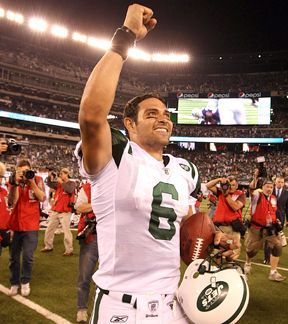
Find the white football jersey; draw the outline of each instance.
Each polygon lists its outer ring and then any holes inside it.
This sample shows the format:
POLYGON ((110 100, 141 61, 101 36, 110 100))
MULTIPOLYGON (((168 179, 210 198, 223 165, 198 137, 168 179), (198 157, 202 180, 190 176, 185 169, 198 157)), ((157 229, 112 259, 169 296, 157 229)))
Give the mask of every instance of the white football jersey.
POLYGON ((92 278, 101 289, 132 293, 140 293, 155 292, 165 294, 175 293, 180 277, 180 259, 179 226, 181 219, 187 214, 192 199, 191 195, 198 190, 199 182, 198 172, 195 166, 186 160, 168 155, 163 155, 166 165, 155 159, 135 143, 127 141, 122 146, 122 152, 118 152, 98 175, 94 176, 86 173, 81 160, 80 173, 91 180, 92 207, 97 219, 97 230, 99 254, 99 268, 92 278))

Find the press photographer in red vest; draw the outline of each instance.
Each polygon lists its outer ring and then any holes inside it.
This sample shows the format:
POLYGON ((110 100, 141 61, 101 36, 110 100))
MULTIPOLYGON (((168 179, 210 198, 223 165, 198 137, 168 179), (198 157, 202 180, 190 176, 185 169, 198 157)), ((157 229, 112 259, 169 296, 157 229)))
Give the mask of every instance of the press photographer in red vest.
POLYGON ((7 247, 10 243, 10 236, 9 227, 10 217, 10 213, 8 209, 7 198, 8 200, 8 193, 6 189, 3 185, 3 180, 5 180, 5 175, 6 169, 5 165, 1 162, 0 163, 0 256, 1 254, 2 247, 7 247))
MULTIPOLYGON (((206 184, 207 188, 215 194, 218 198, 218 202, 213 219, 214 224, 222 231, 225 233, 233 235, 240 243, 240 237, 245 235, 245 228, 242 221, 242 210, 246 202, 246 198, 244 192, 238 189, 238 183, 236 178, 232 176, 227 177, 229 178, 219 178, 212 180, 206 184)), ((229 256, 233 259, 237 259, 239 257, 241 248, 233 250, 233 255, 229 256)))
POLYGON ((282 281, 287 278, 278 273, 277 269, 280 257, 282 253, 282 245, 281 238, 279 234, 282 228, 281 223, 276 217, 277 203, 276 196, 273 195, 273 189, 274 185, 272 180, 267 179, 263 180, 262 189, 257 189, 258 187, 259 169, 255 169, 253 180, 250 182, 251 204, 251 219, 250 226, 246 240, 246 262, 244 268, 246 274, 250 274, 251 270, 251 262, 254 256, 255 257, 259 250, 263 248, 263 243, 267 243, 271 251, 270 262, 271 267, 268 279, 274 281, 282 281))
POLYGON ((46 199, 44 185, 42 178, 38 176, 31 170, 31 166, 29 160, 20 160, 17 164, 15 173, 13 173, 9 180, 11 186, 9 194, 9 202, 13 207, 11 218, 10 227, 13 232, 13 237, 11 245, 10 258, 10 268, 11 274, 10 283, 11 281, 10 295, 17 295, 19 287, 21 283, 21 292, 22 296, 28 296, 30 293, 30 284, 33 261, 33 255, 38 243, 38 235, 40 215, 40 202, 42 202, 46 199), (20 263, 21 253, 22 255, 22 270, 20 264, 20 263))
POLYGON ((70 223, 71 217, 75 196, 75 182, 70 179, 70 171, 66 168, 62 168, 57 178, 53 179, 50 171, 47 180, 47 184, 50 188, 55 190, 54 196, 52 200, 53 203, 51 208, 52 212, 49 219, 48 225, 45 232, 44 243, 44 247, 40 252, 51 252, 53 249, 53 244, 55 232, 59 225, 61 223, 64 234, 64 244, 65 250, 63 256, 73 256, 73 239, 72 234, 70 228, 70 223))

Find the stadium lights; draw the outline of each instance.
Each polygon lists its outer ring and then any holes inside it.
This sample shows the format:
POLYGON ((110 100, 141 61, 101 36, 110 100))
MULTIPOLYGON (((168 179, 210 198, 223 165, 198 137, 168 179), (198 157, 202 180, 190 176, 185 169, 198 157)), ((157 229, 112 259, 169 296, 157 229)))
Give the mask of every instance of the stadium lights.
POLYGON ((128 52, 128 56, 135 59, 140 59, 146 61, 151 61, 151 55, 139 49, 135 48, 130 48, 128 52))
POLYGON ((8 10, 6 13, 6 15, 7 19, 14 22, 19 24, 23 24, 24 22, 24 18, 22 14, 13 12, 13 11, 8 10))
MULTIPOLYGON (((168 54, 164 54, 158 53, 150 54, 139 49, 131 48, 129 51, 129 57, 137 60, 141 60, 149 62, 154 61, 154 62, 179 63, 185 63, 189 62, 190 58, 187 54, 181 54, 181 55, 172 53, 168 54)), ((93 37, 89 37, 79 32, 74 32, 72 35, 72 40, 80 42, 85 43, 90 46, 98 49, 107 50, 111 47, 111 41, 109 40, 101 39, 93 37)), ((0 7, 0 18, 5 18, 5 17, 9 20, 22 25, 25 21, 23 15, 10 10, 4 10, 4 8, 0 7)), ((27 24, 30 29, 36 31, 41 32, 45 32, 48 27, 48 23, 44 20, 40 18, 32 17, 27 24)), ((53 25, 50 30, 52 35, 59 38, 67 38, 69 34, 68 29, 62 26, 57 25, 53 25)))
POLYGON ((68 30, 64 27, 59 25, 54 25, 51 27, 51 31, 52 35, 53 35, 60 38, 67 38, 68 34, 68 30))
POLYGON ((4 18, 5 16, 5 10, 4 9, 0 7, 0 18, 4 18))
POLYGON ((180 62, 184 63, 189 61, 189 56, 186 54, 176 54, 172 53, 168 54, 154 53, 156 54, 152 54, 151 59, 152 57, 152 61, 157 62, 163 62, 178 63, 176 62, 182 63, 180 62))
POLYGON ((72 35, 72 39, 75 41, 81 42, 82 43, 86 43, 87 41, 87 36, 83 34, 76 32, 75 31, 72 35))
POLYGON ((30 28, 31 29, 38 32, 45 32, 47 29, 47 22, 41 18, 31 17, 28 23, 28 24, 30 28))
POLYGON ((111 42, 107 40, 95 38, 93 37, 89 37, 87 41, 87 43, 88 45, 99 49, 108 50, 111 46, 111 42))

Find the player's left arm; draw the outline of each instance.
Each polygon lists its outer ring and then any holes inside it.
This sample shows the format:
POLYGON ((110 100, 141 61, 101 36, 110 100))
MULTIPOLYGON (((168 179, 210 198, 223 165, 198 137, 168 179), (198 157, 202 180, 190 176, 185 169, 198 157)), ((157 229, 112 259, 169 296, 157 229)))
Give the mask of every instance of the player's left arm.
POLYGON ((193 211, 192 206, 189 206, 188 214, 182 218, 180 226, 181 227, 186 220, 193 215, 193 211))
POLYGON ((238 254, 237 250, 241 247, 240 237, 236 236, 234 236, 231 234, 227 234, 221 231, 219 228, 215 227, 216 231, 214 239, 214 245, 222 252, 222 256, 228 257, 233 260, 238 258, 238 254))
POLYGON ((194 182, 194 190, 190 193, 189 202, 189 208, 188 213, 187 215, 183 217, 181 224, 183 224, 187 219, 193 215, 193 207, 192 207, 195 203, 197 199, 197 196, 201 189, 201 182, 197 167, 192 163, 188 161, 189 164, 191 168, 191 174, 192 182, 194 182))

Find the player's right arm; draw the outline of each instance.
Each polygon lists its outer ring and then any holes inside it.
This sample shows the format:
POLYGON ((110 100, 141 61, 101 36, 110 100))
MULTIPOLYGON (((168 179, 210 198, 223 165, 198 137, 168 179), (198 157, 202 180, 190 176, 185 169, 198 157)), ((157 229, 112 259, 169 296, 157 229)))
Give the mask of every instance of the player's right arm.
MULTIPOLYGON (((79 119, 82 143, 82 152, 84 160, 84 166, 87 172, 91 174, 95 174, 102 170, 112 157, 111 133, 109 125, 107 121, 107 117, 113 103, 119 78, 123 64, 123 59, 121 55, 113 51, 113 45, 111 50, 108 51, 97 64, 93 70, 86 84, 80 104, 79 119)), ((129 6, 124 23, 124 26, 128 27, 135 35, 137 41, 145 37, 149 30, 153 29, 157 23, 156 19, 152 18, 153 14, 152 10, 141 5, 134 4, 129 6)))

